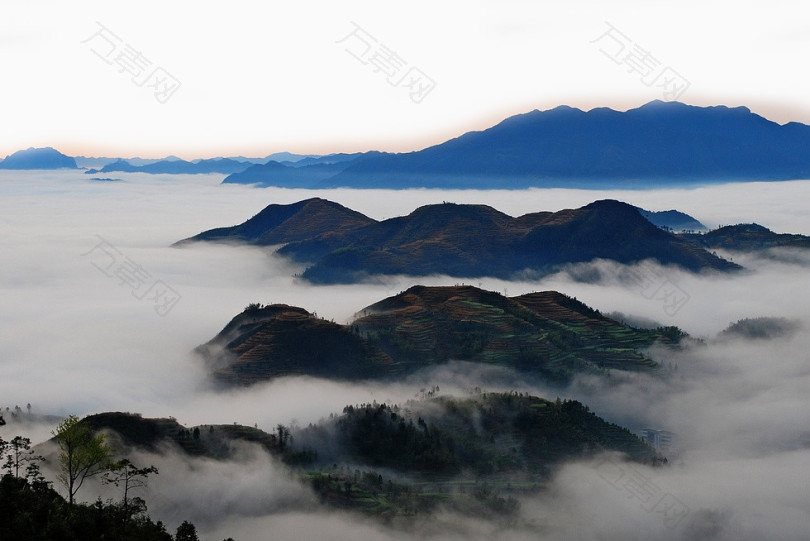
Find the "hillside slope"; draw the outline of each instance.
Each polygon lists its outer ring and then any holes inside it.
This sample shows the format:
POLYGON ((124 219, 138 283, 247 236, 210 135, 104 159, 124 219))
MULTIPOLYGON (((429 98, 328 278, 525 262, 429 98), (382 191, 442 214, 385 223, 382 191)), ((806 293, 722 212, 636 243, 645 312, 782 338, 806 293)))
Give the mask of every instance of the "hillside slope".
POLYGON ((555 292, 542 292, 510 298, 470 286, 438 287, 415 286, 401 294, 385 299, 358 312, 356 320, 346 327, 320 319, 302 309, 285 305, 251 306, 232 320, 214 339, 196 348, 215 379, 226 385, 255 383, 287 375, 306 375, 345 380, 358 380, 395 377, 452 360, 460 360, 514 369, 551 382, 565 383, 579 373, 603 373, 607 370, 658 372, 660 366, 643 354, 643 350, 656 343, 675 348, 683 334, 675 328, 635 329, 603 316, 580 302, 555 292))
POLYGON ((798 234, 778 234, 765 227, 755 223, 725 226, 702 234, 686 233, 679 236, 707 249, 723 249, 733 251, 760 251, 772 248, 793 248, 810 249, 810 237, 798 234))
POLYGON ((606 200, 595 202, 578 209, 536 213, 513 218, 487 206, 444 204, 421 207, 406 217, 395 218, 372 224, 342 238, 332 236, 331 243, 318 237, 286 245, 278 252, 300 261, 315 261, 302 275, 314 283, 353 283, 374 275, 406 274, 416 276, 439 274, 468 278, 489 277, 512 279, 527 272, 536 275, 549 274, 568 264, 606 259, 628 264, 653 259, 664 265, 675 265, 694 272, 709 270, 725 272, 740 269, 737 265, 716 256, 702 248, 657 227, 643 217, 635 207, 618 201, 606 200))
POLYGON ((252 441, 278 460, 275 467, 286 468, 314 491, 324 506, 358 511, 383 520, 449 510, 496 521, 513 515, 520 503, 513 497, 541 491, 560 465, 570 460, 587 459, 606 451, 618 452, 633 462, 656 464, 655 452, 627 429, 604 420, 578 401, 555 401, 513 392, 509 393, 480 393, 464 397, 439 396, 410 401, 404 404, 367 404, 344 407, 343 412, 303 429, 291 430, 281 424, 274 433, 237 425, 180 426, 172 419, 147 419, 137 415, 111 412, 94 415, 82 420, 94 429, 108 432, 118 454, 126 455, 136 450, 166 453, 184 462, 205 456, 223 461, 238 460, 239 455, 232 452, 235 444, 252 441))

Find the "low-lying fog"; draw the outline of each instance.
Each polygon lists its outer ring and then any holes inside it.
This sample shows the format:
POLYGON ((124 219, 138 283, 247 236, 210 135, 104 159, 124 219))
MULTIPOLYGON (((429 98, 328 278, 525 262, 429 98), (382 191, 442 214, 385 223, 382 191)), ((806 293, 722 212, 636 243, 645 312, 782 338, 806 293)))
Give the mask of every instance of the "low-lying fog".
MULTIPOLYGON (((327 537, 331 539, 432 538, 575 539, 803 539, 810 530, 810 447, 810 334, 810 256, 786 253, 777 259, 733 256, 751 271, 737 276, 697 276, 671 269, 641 266, 677 287, 686 301, 674 311, 646 292, 615 279, 617 265, 602 261, 540 280, 513 282, 489 279, 391 277, 374 284, 313 287, 292 278, 301 269, 262 249, 228 246, 168 247, 171 243, 209 228, 238 224, 271 203, 289 203, 315 196, 331 199, 379 220, 408 213, 421 205, 445 201, 488 204, 511 215, 578 207, 597 199, 614 198, 652 210, 681 209, 710 226, 754 221, 779 232, 810 234, 810 181, 732 184, 687 190, 633 191, 537 190, 516 192, 257 189, 219 183, 223 175, 177 176, 116 173, 117 182, 94 182, 80 172, 1 172, 0 177, 0 407, 31 404, 33 413, 59 415, 131 410, 149 417, 173 416, 185 425, 238 422, 270 430, 278 423, 305 425, 355 402, 404 402, 426 385, 439 384, 444 392, 462 393, 471 387, 506 388, 579 399, 602 416, 636 431, 647 426, 675 431, 681 453, 669 469, 623 465, 616 457, 565 466, 546 493, 522 502, 520 520, 510 529, 494 531, 492 524, 449 516, 417 521, 411 531, 401 532, 336 512, 313 512, 311 497, 266 456, 248 448, 241 463, 200 462, 177 464, 168 456, 143 457, 162 468, 147 497, 152 516, 173 526, 187 517, 197 523, 203 539, 246 539, 327 537), (678 369, 668 382, 635 378, 612 384, 581 377, 569 390, 547 389, 505 376, 495 380, 455 363, 396 384, 349 385, 296 377, 225 394, 210 390, 202 366, 188 352, 210 338, 250 302, 295 304, 342 324, 367 305, 415 284, 452 284, 462 282, 514 295, 553 288, 599 309, 677 326, 708 343, 677 354, 652 353, 678 369), (772 341, 714 340, 715 335, 736 320, 762 316, 786 317, 801 322, 800 331, 772 341), (604 280, 586 284, 570 279, 598 269, 604 280), (152 299, 160 291, 164 306, 152 299)), ((4 440, 23 432, 38 442, 46 440, 53 426, 12 423, 0 428, 4 440)))

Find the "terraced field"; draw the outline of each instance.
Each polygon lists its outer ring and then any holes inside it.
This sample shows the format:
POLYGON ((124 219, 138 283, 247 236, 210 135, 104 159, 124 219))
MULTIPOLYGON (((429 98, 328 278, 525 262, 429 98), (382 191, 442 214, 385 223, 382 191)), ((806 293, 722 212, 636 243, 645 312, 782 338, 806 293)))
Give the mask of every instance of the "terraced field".
POLYGON ((321 319, 300 308, 285 305, 251 306, 231 321, 215 338, 196 349, 207 362, 214 377, 224 384, 247 384, 290 375, 308 375, 350 380, 395 377, 421 368, 454 360, 461 360, 511 368, 563 385, 578 373, 605 373, 609 370, 656 372, 661 367, 643 353, 645 349, 656 343, 676 348, 682 333, 674 328, 643 330, 633 328, 606 317, 576 300, 556 292, 541 292, 510 298, 470 286, 438 287, 416 286, 400 294, 383 300, 361 311, 351 325, 343 326, 321 319))
POLYGON ((362 335, 393 358, 417 365, 425 365, 454 360, 464 360, 507 366, 529 372, 539 373, 553 380, 564 382, 577 372, 598 372, 610 369, 650 372, 658 371, 660 366, 641 352, 655 343, 676 346, 681 334, 675 329, 639 330, 622 324, 604 316, 580 302, 556 292, 541 292, 510 298, 470 286, 432 287, 416 286, 401 294, 368 307, 354 323, 362 335))

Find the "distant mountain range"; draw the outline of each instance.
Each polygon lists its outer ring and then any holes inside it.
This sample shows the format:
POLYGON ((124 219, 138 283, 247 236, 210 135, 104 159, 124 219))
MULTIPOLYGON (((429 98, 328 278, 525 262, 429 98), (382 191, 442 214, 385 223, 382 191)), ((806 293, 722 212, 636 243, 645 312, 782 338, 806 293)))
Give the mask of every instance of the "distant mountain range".
POLYGON ((649 211, 639 208, 640 214, 651 222, 659 227, 676 232, 682 232, 686 231, 693 232, 699 232, 709 230, 706 226, 692 216, 676 210, 658 211, 649 211))
POLYGON ((495 277, 510 279, 527 273, 541 275, 556 271, 563 265, 600 259, 629 263, 650 259, 695 271, 707 270, 732 271, 740 267, 710 253, 697 245, 663 230, 644 218, 636 207, 616 201, 597 201, 579 209, 536 213, 514 218, 485 205, 462 205, 447 203, 420 207, 409 215, 378 222, 335 203, 316 198, 289 205, 271 205, 243 224, 207 231, 175 244, 180 245, 195 241, 229 241, 263 245, 283 245, 277 253, 312 265, 301 275, 307 280, 318 283, 354 283, 375 275, 407 274, 417 276, 440 274, 462 277, 495 277))
POLYGON ((265 187, 270 186, 300 188, 310 188, 319 186, 334 176, 343 171, 356 161, 367 158, 388 154, 373 151, 365 153, 345 154, 334 154, 325 156, 305 158, 294 163, 282 163, 278 161, 268 161, 267 163, 254 165, 243 171, 232 174, 224 179, 222 183, 250 184, 265 187))
POLYGON ((117 159, 107 162, 100 169, 90 168, 86 174, 114 172, 141 172, 155 174, 188 174, 223 173, 229 175, 222 183, 263 184, 263 179, 273 176, 273 185, 291 187, 308 187, 334 175, 346 168, 351 162, 361 157, 379 155, 383 153, 374 152, 353 154, 334 154, 323 156, 294 154, 283 152, 270 155, 263 159, 239 158, 220 158, 186 161, 172 156, 162 160, 133 160, 117 159))
POLYGON ((121 159, 109 164, 105 165, 100 169, 89 169, 85 174, 92 174, 114 172, 141 172, 155 174, 195 174, 222 173, 226 174, 243 171, 247 168, 251 167, 252 163, 239 161, 227 158, 192 161, 179 160, 165 160, 143 165, 133 165, 125 160, 121 159))
POLYGON ((601 373, 608 369, 655 372, 662 368, 640 352, 654 343, 675 347, 683 335, 677 328, 635 329, 606 317, 576 300, 554 291, 535 293, 510 298, 470 286, 438 287, 415 286, 406 291, 361 310, 351 325, 341 325, 321 319, 301 308, 284 305, 250 305, 210 341, 196 349, 215 379, 226 385, 249 384, 289 375, 305 375, 346 380, 360 380, 393 377, 452 360, 461 360, 516 369, 553 383, 566 383, 578 373, 601 373))
POLYGON ((271 161, 264 164, 253 165, 242 171, 230 175, 223 180, 222 184, 249 184, 264 187, 272 186, 294 188, 308 188, 316 185, 340 172, 348 166, 350 162, 330 163, 317 163, 306 166, 286 165, 275 161, 271 161))
POLYGON ((345 187, 360 188, 473 188, 582 187, 591 188, 617 186, 642 188, 655 186, 745 180, 777 180, 810 178, 810 126, 794 122, 781 126, 742 107, 697 107, 675 102, 654 101, 625 113, 599 107, 588 112, 565 106, 513 116, 486 130, 468 133, 438 145, 410 153, 361 155, 331 176, 300 168, 294 171, 275 169, 255 170, 253 175, 229 177, 224 181, 317 188, 345 187))
MULTIPOLYGON (((241 171, 255 164, 264 164, 270 161, 282 163, 291 167, 304 159, 306 164, 321 163, 333 163, 327 156, 303 155, 286 152, 275 153, 262 158, 247 158, 242 156, 229 158, 202 159, 186 161, 174 156, 170 156, 160 159, 93 157, 78 156, 74 157, 67 156, 50 147, 32 148, 18 151, 0 161, 0 169, 35 169, 88 168, 87 174, 95 174, 101 172, 138 172, 170 174, 221 173, 228 174, 241 171)), ((352 158, 356 155, 333 155, 336 162, 352 158)))
POLYGON ((152 159, 148 158, 132 157, 128 158, 116 157, 95 157, 75 156, 74 158, 79 168, 89 169, 92 168, 99 169, 109 164, 119 161, 124 160, 130 165, 138 166, 151 164, 161 161, 174 161, 182 159, 176 156, 171 155, 163 158, 152 159))
MULTIPOLYGON (((103 167, 123 160, 130 166, 141 166, 161 162, 178 161, 182 159, 173 155, 162 158, 150 159, 135 157, 128 158, 120 157, 92 157, 78 156, 74 157, 79 168, 83 168, 100 170, 103 167)), ((229 157, 216 157, 211 160, 217 160, 226 159, 238 162, 245 162, 249 164, 256 164, 265 163, 272 160, 279 161, 284 163, 291 164, 304 159, 316 158, 319 156, 313 155, 307 155, 295 154, 287 152, 277 152, 264 157, 256 158, 252 158, 243 156, 229 157)), ((195 159, 190 162, 195 163, 202 161, 201 159, 195 159)))
POLYGON ((14 169, 21 170, 44 169, 59 169, 64 168, 77 169, 76 161, 71 157, 65 155, 50 147, 42 148, 32 148, 21 150, 9 155, 4 159, 0 161, 0 169, 14 169))
MULTIPOLYGON (((341 187, 399 189, 420 187, 464 189, 513 189, 536 187, 602 188, 619 187, 640 188, 736 181, 810 179, 810 126, 796 122, 780 125, 751 112, 747 107, 702 107, 657 100, 622 113, 605 107, 585 111, 565 106, 513 116, 483 131, 476 131, 418 151, 394 154, 374 151, 361 153, 318 156, 278 153, 259 159, 238 157, 186 162, 171 157, 156 162, 142 159, 81 158, 81 164, 103 164, 96 172, 137 171, 156 173, 228 173, 223 183, 306 188, 330 188, 341 187)), ((23 168, 71 167, 43 159, 34 167, 24 164, 23 168)), ((22 167, 16 158, 0 167, 8 169, 22 167)))

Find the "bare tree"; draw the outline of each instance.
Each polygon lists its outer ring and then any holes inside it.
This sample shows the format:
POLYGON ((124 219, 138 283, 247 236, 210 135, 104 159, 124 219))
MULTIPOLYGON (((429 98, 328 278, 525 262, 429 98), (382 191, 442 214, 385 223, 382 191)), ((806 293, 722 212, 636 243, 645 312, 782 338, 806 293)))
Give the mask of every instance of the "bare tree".
MULTIPOLYGON (((122 506, 124 513, 124 528, 130 517, 130 502, 134 500, 129 497, 130 490, 146 487, 148 474, 159 474, 158 470, 155 466, 151 466, 144 468, 139 468, 127 459, 122 459, 111 464, 108 471, 104 473, 102 478, 104 483, 113 484, 117 487, 123 486, 122 506)), ((145 502, 139 498, 134 498, 135 504, 133 511, 135 514, 140 510, 145 509, 145 502)))
MULTIPOLYGON (((9 442, 3 442, 3 448, 7 446, 8 450, 5 462, 3 466, 9 475, 20 478, 20 469, 25 468, 25 477, 35 481, 39 474, 39 467, 38 462, 43 461, 43 457, 35 454, 31 447, 31 439, 20 436, 16 436, 9 442)), ((0 456, 5 449, 0 448, 0 456)))
POLYGON ((122 459, 110 465, 109 470, 104 474, 103 478, 105 483, 112 484, 116 486, 123 486, 124 491, 123 494, 122 503, 126 505, 129 498, 129 492, 133 489, 146 487, 147 483, 147 476, 151 474, 159 474, 158 470, 155 466, 151 466, 144 468, 139 468, 128 459, 122 459))

